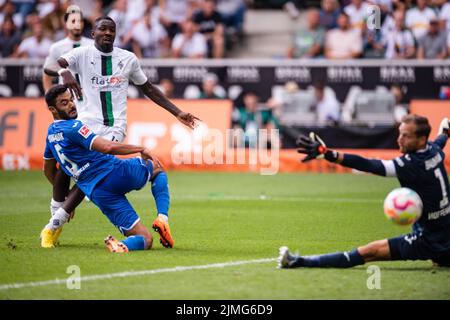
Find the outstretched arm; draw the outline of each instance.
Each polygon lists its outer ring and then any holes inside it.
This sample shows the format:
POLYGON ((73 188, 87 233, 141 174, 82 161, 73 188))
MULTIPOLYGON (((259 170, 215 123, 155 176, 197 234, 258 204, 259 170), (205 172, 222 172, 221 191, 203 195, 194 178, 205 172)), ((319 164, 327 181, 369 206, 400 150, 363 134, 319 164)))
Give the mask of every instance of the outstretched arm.
POLYGON ((297 144, 299 147, 298 152, 308 155, 302 159, 302 162, 306 162, 315 159, 323 158, 330 162, 336 163, 346 167, 352 168, 360 171, 367 172, 382 176, 395 176, 395 167, 392 161, 387 161, 372 159, 368 159, 357 155, 340 153, 334 150, 329 150, 321 139, 315 133, 310 133, 310 137, 302 136, 298 139, 297 144))
POLYGON ((148 81, 145 82, 145 83, 139 86, 143 93, 154 102, 163 108, 168 111, 173 115, 181 122, 187 126, 192 129, 195 127, 197 121, 201 120, 189 113, 184 112, 175 105, 155 86, 148 81))
POLYGON ((433 142, 436 144, 442 149, 444 148, 447 142, 449 136, 450 126, 449 120, 448 118, 444 118, 441 122, 436 140, 433 142))
POLYGON ((126 155, 143 152, 145 149, 144 147, 127 144, 120 143, 112 141, 107 140, 97 135, 92 143, 91 149, 102 153, 116 155, 126 155))

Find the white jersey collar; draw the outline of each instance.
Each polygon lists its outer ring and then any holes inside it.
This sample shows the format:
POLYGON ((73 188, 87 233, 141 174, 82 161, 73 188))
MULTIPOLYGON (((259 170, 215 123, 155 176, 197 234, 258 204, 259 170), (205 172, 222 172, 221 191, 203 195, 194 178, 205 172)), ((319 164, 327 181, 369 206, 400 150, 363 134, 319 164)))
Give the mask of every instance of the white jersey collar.
POLYGON ((116 48, 114 46, 113 49, 111 52, 107 53, 104 52, 97 49, 97 46, 96 48, 95 43, 93 46, 96 51, 100 54, 106 56, 112 56, 116 48))

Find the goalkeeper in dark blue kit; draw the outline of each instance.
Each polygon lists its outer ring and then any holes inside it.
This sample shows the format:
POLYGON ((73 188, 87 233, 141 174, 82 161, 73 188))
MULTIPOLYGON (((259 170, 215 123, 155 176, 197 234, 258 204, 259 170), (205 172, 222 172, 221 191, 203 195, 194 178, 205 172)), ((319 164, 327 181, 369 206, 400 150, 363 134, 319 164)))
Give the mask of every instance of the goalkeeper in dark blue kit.
POLYGON ((438 136, 434 142, 428 141, 431 128, 427 118, 416 115, 408 115, 403 118, 399 128, 399 135, 397 140, 400 150, 403 155, 392 160, 380 160, 368 159, 352 154, 346 154, 327 149, 324 142, 312 132, 309 137, 301 136, 297 143, 299 147, 298 152, 306 155, 302 162, 323 158, 328 161, 347 167, 387 177, 397 177, 401 186, 409 188, 417 192, 423 201, 423 212, 420 219, 413 225, 412 233, 393 238, 375 241, 348 252, 342 252, 312 256, 300 256, 291 254, 287 247, 281 247, 278 262, 279 268, 316 267, 323 267, 346 268, 374 261, 405 260, 431 260, 437 265, 450 267, 450 218, 449 183, 444 164, 445 155, 443 151, 449 135, 449 120, 446 118, 442 120, 438 136))

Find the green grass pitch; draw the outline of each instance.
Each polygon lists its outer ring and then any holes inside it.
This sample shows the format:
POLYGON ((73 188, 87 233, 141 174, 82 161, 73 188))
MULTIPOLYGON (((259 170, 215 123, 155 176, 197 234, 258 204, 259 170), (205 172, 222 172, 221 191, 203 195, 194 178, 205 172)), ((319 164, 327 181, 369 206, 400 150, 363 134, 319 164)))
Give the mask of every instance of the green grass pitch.
MULTIPOLYGON (((65 226, 60 239, 60 246, 54 249, 40 249, 39 233, 48 220, 51 189, 41 172, 0 172, 0 299, 342 299, 450 299, 450 269, 432 267, 431 261, 385 262, 371 263, 381 269, 381 289, 368 289, 368 265, 347 269, 308 269, 278 270, 275 260, 237 265, 228 263, 276 258, 279 246, 288 245, 291 250, 307 254, 314 254, 348 250, 371 241, 407 233, 410 228, 393 225, 382 214, 382 203, 386 194, 399 184, 396 179, 376 177, 369 175, 335 174, 280 174, 273 176, 250 174, 170 172, 171 208, 170 222, 175 244, 173 249, 165 249, 155 240, 153 250, 126 254, 111 254, 104 247, 103 240, 109 233, 119 238, 120 234, 93 204, 84 202, 78 209, 74 220, 65 226), (64 281, 69 276, 66 272, 69 265, 79 266, 82 278, 80 289, 69 290, 64 281), (6 288, 1 285, 27 283, 24 288, 6 288), (127 272, 124 276, 107 278, 103 275, 127 272), (62 278, 62 283, 39 283, 62 278), (146 271, 145 275, 135 275, 139 271, 146 271), (100 278, 84 278, 99 274, 100 278)), ((129 198, 146 226, 150 228, 156 208, 148 185, 143 190, 129 194, 129 198)))

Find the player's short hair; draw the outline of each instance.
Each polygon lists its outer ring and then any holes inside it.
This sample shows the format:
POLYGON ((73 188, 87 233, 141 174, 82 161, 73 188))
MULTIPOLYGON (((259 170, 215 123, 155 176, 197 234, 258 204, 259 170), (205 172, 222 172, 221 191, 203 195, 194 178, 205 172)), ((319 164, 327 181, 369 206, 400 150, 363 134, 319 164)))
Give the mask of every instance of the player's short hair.
POLYGON ((48 107, 52 106, 56 106, 56 100, 58 96, 66 92, 67 91, 67 87, 64 85, 59 84, 54 86, 53 86, 46 92, 45 96, 45 100, 47 104, 48 107))
POLYGON ((427 118, 419 115, 414 114, 410 114, 403 117, 401 122, 406 124, 413 123, 416 125, 416 131, 415 133, 417 137, 426 137, 427 140, 429 136, 431 131, 431 127, 427 118))
POLYGON ((104 20, 108 20, 114 23, 115 27, 116 25, 115 21, 110 17, 108 16, 101 16, 96 19, 95 20, 93 24, 93 29, 96 29, 98 24, 99 24, 100 21, 104 20))

